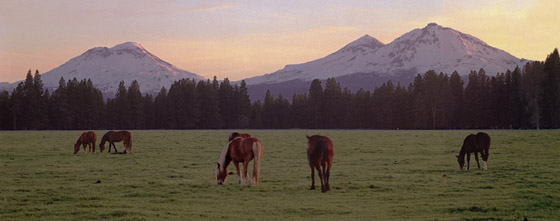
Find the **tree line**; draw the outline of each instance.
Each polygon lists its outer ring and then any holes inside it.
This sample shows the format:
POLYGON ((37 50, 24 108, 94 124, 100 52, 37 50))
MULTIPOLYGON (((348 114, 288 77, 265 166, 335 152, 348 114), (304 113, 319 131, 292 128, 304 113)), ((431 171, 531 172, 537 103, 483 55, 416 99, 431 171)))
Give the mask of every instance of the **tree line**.
POLYGON ((274 97, 268 90, 263 100, 251 102, 246 83, 232 84, 227 78, 220 82, 216 79, 203 81, 184 79, 174 82, 168 90, 164 88, 156 95, 142 94, 137 81, 133 81, 127 88, 122 80, 114 98, 104 100, 101 90, 95 89, 91 80, 60 79, 58 87, 51 93, 43 88, 43 84, 38 71, 34 74, 29 70, 24 81, 18 84, 11 94, 6 91, 0 92, 0 130, 10 130, 53 129, 58 130, 81 129, 241 129, 245 128, 268 129, 302 128, 345 129, 464 129, 487 128, 507 129, 518 128, 560 128, 560 59, 557 48, 543 61, 529 62, 523 67, 490 76, 482 69, 469 72, 467 85, 456 71, 449 75, 431 70, 416 76, 413 82, 406 86, 389 81, 371 91, 361 89, 355 92, 341 86, 334 78, 327 79, 324 83, 319 80, 312 80, 308 93, 292 95, 291 102, 280 94, 274 97))

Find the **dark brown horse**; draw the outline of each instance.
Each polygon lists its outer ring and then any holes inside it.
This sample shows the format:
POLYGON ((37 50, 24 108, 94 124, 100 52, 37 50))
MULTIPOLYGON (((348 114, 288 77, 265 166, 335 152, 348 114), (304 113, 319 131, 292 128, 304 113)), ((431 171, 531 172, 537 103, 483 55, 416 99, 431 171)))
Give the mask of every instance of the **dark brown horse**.
POLYGON ((229 137, 229 141, 232 141, 234 138, 239 137, 246 138, 251 137, 251 135, 247 133, 242 133, 235 132, 231 133, 229 137))
POLYGON ((310 136, 312 137, 307 136, 308 142, 307 156, 308 156, 309 165, 311 168, 311 177, 312 179, 311 190, 315 189, 315 185, 314 170, 317 169, 321 182, 321 186, 322 192, 330 191, 329 179, 330 175, 330 171, 334 154, 332 141, 328 137, 324 136, 316 135, 310 136))
POLYGON ((246 179, 250 185, 256 186, 259 180, 260 166, 263 150, 263 146, 259 139, 250 137, 248 138, 237 137, 228 143, 221 153, 215 170, 217 182, 219 184, 224 184, 227 176, 228 175, 227 168, 232 161, 236 168, 239 179, 239 184, 244 187, 246 179), (249 162, 254 159, 253 174, 252 178, 247 177, 249 162), (242 161, 244 168, 244 175, 241 176, 239 165, 242 161))
POLYGON ((122 140, 125 150, 122 152, 130 153, 131 151, 132 144, 131 137, 131 133, 127 131, 120 131, 116 132, 112 131, 109 131, 103 136, 99 146, 102 153, 104 151, 105 147, 105 142, 109 142, 109 152, 111 152, 111 145, 115 150, 116 153, 117 151, 116 147, 114 143, 115 142, 121 142, 122 140))
POLYGON ((480 152, 484 164, 483 169, 485 172, 487 169, 487 163, 489 154, 489 150, 491 142, 490 136, 485 133, 481 132, 475 135, 473 134, 468 135, 464 140, 462 147, 458 156, 456 156, 458 162, 461 169, 463 169, 465 162, 464 156, 467 155, 467 165, 466 170, 470 170, 470 153, 474 153, 478 168, 480 168, 478 153, 480 152))
POLYGON ((83 145, 84 151, 86 154, 92 151, 95 153, 95 145, 97 137, 96 136, 95 132, 91 131, 87 131, 89 132, 83 132, 74 145, 74 154, 76 154, 79 150, 81 145, 83 145), (86 146, 89 146, 89 148, 87 152, 86 151, 86 146))

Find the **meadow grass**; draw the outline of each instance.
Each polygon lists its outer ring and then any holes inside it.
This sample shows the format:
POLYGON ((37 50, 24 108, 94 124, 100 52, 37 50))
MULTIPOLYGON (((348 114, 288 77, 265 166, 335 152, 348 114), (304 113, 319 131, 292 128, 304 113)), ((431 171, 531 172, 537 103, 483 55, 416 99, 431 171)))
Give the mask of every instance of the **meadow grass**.
MULTIPOLYGON (((214 171, 218 157, 232 130, 209 130, 179 131, 158 130, 154 131, 132 131, 133 143, 131 155, 111 155, 106 152, 86 155, 81 148, 77 155, 72 154, 74 143, 82 131, 0 131, 0 220, 24 220, 33 219, 64 220, 73 219, 154 220, 162 219, 183 220, 236 220, 275 220, 279 219, 314 220, 370 220, 374 219, 461 220, 520 220, 526 217, 530 220, 560 220, 560 131, 556 130, 486 130, 492 138, 487 172, 478 169, 472 155, 470 171, 460 171, 455 157, 465 136, 476 131, 390 131, 368 130, 255 130, 243 131, 261 139, 264 146, 260 183, 255 187, 239 187, 236 175, 229 175, 225 185, 216 185, 214 171), (331 177, 331 192, 321 193, 320 188, 309 190, 311 179, 306 157, 306 134, 328 135, 333 141, 335 153, 331 177)), ((123 150, 122 143, 116 143, 119 152, 123 150)), ((105 131, 96 131, 99 140, 105 131)), ((235 167, 230 166, 229 171, 235 171, 235 167)))

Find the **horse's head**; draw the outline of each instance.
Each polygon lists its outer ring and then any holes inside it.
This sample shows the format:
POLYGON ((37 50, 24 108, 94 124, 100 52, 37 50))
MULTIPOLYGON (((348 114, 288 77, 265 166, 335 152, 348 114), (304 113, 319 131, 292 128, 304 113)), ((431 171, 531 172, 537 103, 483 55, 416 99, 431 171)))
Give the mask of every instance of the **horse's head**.
POLYGON ((463 170, 464 164, 465 164, 465 160, 464 157, 456 156, 457 157, 457 161, 459 164, 460 169, 463 170))
POLYGON ((106 148, 104 147, 104 143, 100 143, 99 146, 101 154, 104 150, 106 148))
POLYGON ((74 152, 72 153, 76 154, 79 150, 79 145, 75 143, 74 146, 74 152))
POLYGON ((216 177, 217 183, 218 184, 220 185, 225 183, 225 180, 228 174, 227 172, 227 168, 220 168, 224 165, 220 165, 220 163, 217 163, 217 166, 215 170, 216 177))

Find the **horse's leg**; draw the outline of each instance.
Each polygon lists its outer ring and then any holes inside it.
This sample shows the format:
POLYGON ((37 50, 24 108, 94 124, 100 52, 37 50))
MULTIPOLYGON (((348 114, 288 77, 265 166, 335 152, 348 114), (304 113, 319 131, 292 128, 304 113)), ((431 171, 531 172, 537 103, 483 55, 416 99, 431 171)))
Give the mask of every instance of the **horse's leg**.
POLYGON ((129 151, 126 143, 123 139, 123 148, 124 146, 123 154, 124 152, 129 153, 129 151))
POLYGON ((248 170, 249 162, 248 160, 244 160, 243 165, 244 167, 243 176, 244 174, 243 178, 245 181, 246 179, 249 185, 253 185, 253 182, 251 177, 248 177, 248 170))
POLYGON ((470 154, 472 153, 468 152, 467 155, 467 165, 466 170, 468 171, 470 168, 470 154))
POLYGON ((238 183, 242 186, 244 186, 244 180, 242 178, 239 165, 239 162, 235 161, 236 162, 233 162, 236 168, 237 173, 238 177, 238 183))
POLYGON ((315 189, 315 185, 314 172, 315 168, 314 170, 314 166, 310 166, 311 170, 311 174, 312 182, 310 189, 310 190, 314 190, 315 189))
POLYGON ((482 152, 484 155, 481 154, 483 161, 484 167, 483 165, 483 170, 486 171, 487 171, 487 167, 488 153, 488 149, 483 149, 482 152))
POLYGON ((82 144, 84 151, 85 154, 87 154, 87 146, 84 142, 84 144, 82 144))
POLYGON ((328 179, 326 169, 327 171, 327 164, 326 162, 322 162, 322 167, 323 179, 323 183, 322 192, 324 192, 328 191, 328 179))
POLYGON ((330 177, 330 171, 332 164, 330 163, 328 163, 328 165, 326 173, 326 185, 328 192, 330 189, 329 179, 330 177))
POLYGON ((318 172, 319 177, 321 182, 321 188, 322 192, 325 192, 324 183, 324 178, 323 173, 321 169, 321 165, 319 162, 317 166, 316 167, 316 168, 318 172))
MULTIPOLYGON (((478 156, 478 152, 474 152, 475 158, 476 161, 479 169, 480 169, 479 159, 478 156)), ((482 158, 482 155, 481 156, 482 158)))

